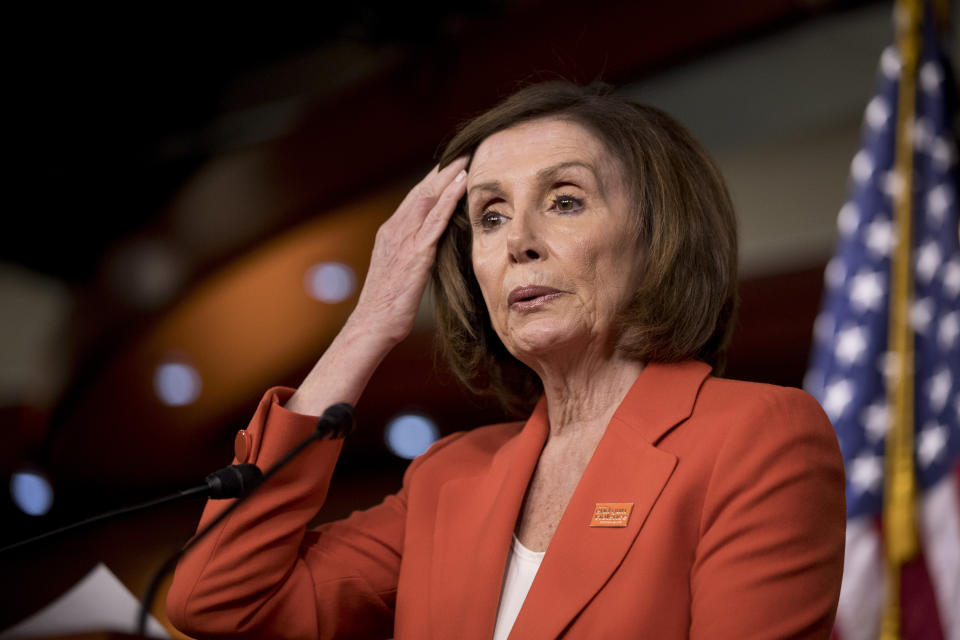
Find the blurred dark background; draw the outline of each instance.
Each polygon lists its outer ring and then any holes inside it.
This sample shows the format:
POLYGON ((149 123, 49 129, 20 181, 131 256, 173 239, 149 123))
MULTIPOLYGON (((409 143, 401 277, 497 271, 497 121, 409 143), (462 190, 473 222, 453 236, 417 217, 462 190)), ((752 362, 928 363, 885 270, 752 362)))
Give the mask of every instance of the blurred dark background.
MULTIPOLYGON (((838 212, 881 50, 891 42, 891 3, 824 0, 745 0, 734 3, 547 2, 527 0, 415 6, 363 1, 298 15, 271 10, 207 12, 145 7, 26 16, 7 25, 18 36, 7 91, 12 109, 9 196, 0 243, 0 416, 6 437, 0 455, 5 486, 34 486, 31 500, 43 507, 43 481, 53 493, 46 513, 29 516, 6 490, 0 500, 0 546, 95 513, 189 486, 230 461, 233 439, 268 386, 297 384, 347 317, 365 270, 375 230, 434 159, 457 123, 484 110, 526 82, 562 77, 579 82, 608 81, 635 98, 663 107, 687 124, 715 156, 729 181, 741 221, 742 310, 726 376, 800 387, 838 212)), ((321 520, 343 516, 396 489, 408 460, 401 456, 437 436, 504 418, 496 404, 459 389, 433 354, 431 320, 425 312, 410 337, 382 365, 359 404, 359 426, 347 443, 321 520)), ((91 528, 1 556, 0 630, 42 608, 102 561, 138 596, 153 569, 191 534, 203 504, 188 502, 91 528)))

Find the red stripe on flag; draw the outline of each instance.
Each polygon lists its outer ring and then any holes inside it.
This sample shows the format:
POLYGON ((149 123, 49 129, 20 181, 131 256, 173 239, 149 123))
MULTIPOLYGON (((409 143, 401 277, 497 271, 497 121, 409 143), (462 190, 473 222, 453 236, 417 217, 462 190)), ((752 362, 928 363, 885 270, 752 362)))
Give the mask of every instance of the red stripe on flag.
POLYGON ((903 566, 901 576, 901 627, 903 640, 945 640, 940 623, 934 590, 927 570, 925 558, 921 552, 903 566))

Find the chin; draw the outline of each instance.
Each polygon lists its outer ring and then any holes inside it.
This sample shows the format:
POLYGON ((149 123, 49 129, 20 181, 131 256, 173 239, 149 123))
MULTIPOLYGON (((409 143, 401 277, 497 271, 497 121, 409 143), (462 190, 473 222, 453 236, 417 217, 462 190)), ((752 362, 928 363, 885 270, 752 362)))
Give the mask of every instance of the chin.
POLYGON ((510 352, 519 360, 526 363, 530 360, 537 360, 545 356, 553 356, 567 354, 573 356, 582 351, 590 339, 582 332, 568 330, 564 327, 552 326, 550 327, 526 327, 522 330, 515 332, 506 341, 501 337, 510 352))

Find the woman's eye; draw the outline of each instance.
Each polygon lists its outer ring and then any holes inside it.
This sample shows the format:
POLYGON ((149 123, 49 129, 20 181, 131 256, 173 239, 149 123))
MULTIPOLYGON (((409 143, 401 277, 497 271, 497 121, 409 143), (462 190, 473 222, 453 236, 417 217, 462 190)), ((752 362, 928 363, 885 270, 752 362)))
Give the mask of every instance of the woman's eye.
POLYGON ((499 213, 493 210, 487 210, 481 214, 476 224, 480 228, 483 230, 491 230, 502 225, 503 223, 503 216, 499 213))
POLYGON ((566 213, 575 212, 582 208, 583 204, 583 200, 570 195, 561 194, 554 197, 552 204, 553 209, 559 212, 566 213))

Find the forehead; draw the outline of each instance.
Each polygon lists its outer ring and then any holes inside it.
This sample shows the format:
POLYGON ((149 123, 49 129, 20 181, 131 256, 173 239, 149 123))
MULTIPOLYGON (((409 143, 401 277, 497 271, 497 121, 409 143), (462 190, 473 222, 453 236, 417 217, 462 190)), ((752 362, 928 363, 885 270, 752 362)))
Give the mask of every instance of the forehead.
POLYGON ((492 180, 522 179, 534 175, 542 168, 556 164, 568 162, 583 162, 594 166, 599 172, 606 174, 617 165, 601 141, 584 127, 571 121, 555 119, 541 119, 519 124, 491 135, 478 146, 472 158, 468 175, 468 184, 492 180))

